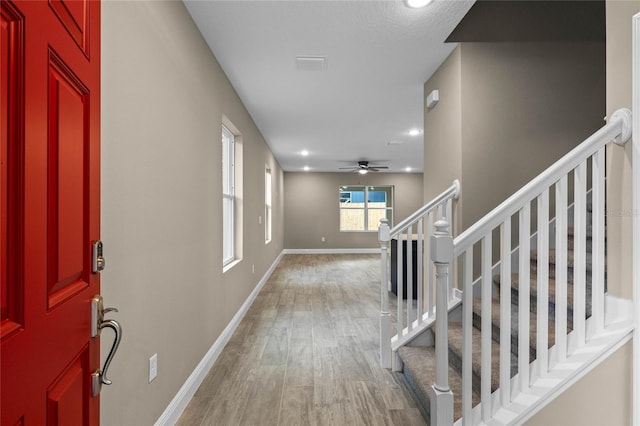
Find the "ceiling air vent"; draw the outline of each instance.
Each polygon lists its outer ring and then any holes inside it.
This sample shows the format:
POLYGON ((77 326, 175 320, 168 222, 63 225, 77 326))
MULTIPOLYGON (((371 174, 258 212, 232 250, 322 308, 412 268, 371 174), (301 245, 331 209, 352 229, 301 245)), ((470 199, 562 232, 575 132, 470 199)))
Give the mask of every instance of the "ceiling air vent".
POLYGON ((297 56, 296 59, 297 71, 325 71, 327 68, 327 56, 297 56))

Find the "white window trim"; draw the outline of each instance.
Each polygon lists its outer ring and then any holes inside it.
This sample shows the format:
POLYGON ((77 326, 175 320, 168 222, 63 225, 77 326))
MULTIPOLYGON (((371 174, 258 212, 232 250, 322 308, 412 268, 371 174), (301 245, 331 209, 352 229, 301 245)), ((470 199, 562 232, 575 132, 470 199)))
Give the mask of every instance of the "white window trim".
MULTIPOLYGON (((235 136, 228 128, 222 125, 222 157, 223 165, 225 161, 231 162, 227 168, 227 174, 226 178, 228 182, 228 188, 224 186, 225 179, 225 175, 222 180, 223 186, 222 190, 223 208, 223 227, 226 225, 231 229, 228 235, 223 228, 223 268, 227 266, 231 267, 233 262, 236 261, 235 248, 235 156, 235 136), (225 224, 225 200, 231 201, 231 209, 230 216, 225 224), (225 149, 225 138, 230 145, 228 149, 225 149), (224 238, 225 234, 229 236, 228 241, 224 238), (230 251, 231 256, 224 256, 230 251)), ((222 166, 223 174, 226 168, 222 166)))
POLYGON ((273 183, 271 170, 267 166, 265 169, 265 245, 272 241, 272 225, 273 207, 272 205, 273 201, 272 197, 273 187, 272 188, 273 183))
MULTIPOLYGON (((345 232, 356 233, 363 232, 365 233, 378 232, 377 224, 374 229, 370 229, 368 221, 369 221, 368 193, 371 187, 376 188, 390 188, 391 206, 384 209, 391 212, 390 216, 391 218, 389 225, 393 227, 393 222, 395 197, 394 195, 395 189, 393 185, 372 185, 350 184, 340 185, 339 190, 343 187, 362 187, 364 191, 364 207, 353 209, 354 210, 364 210, 364 230, 341 230, 342 226, 341 219, 339 219, 339 232, 345 232)), ((339 212, 343 209, 339 201, 339 212)), ((380 208, 372 208, 372 210, 383 210, 380 208)))

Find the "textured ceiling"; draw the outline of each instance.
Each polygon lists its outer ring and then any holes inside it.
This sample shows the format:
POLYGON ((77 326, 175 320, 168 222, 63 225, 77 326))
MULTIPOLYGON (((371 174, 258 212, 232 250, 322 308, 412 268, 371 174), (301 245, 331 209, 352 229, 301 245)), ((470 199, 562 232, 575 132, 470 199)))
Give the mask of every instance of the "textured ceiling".
POLYGON ((406 167, 422 172, 423 156, 423 137, 408 135, 410 128, 423 129, 423 84, 456 46, 443 42, 472 5, 473 1, 437 1, 422 9, 410 9, 401 1, 299 1, 185 1, 186 7, 284 170, 297 172, 307 166, 313 171, 337 172, 359 160, 378 161, 392 172, 404 171, 406 167), (298 71, 297 56, 326 56, 326 69, 319 71, 298 71), (310 151, 306 158, 299 153, 304 150, 310 151))

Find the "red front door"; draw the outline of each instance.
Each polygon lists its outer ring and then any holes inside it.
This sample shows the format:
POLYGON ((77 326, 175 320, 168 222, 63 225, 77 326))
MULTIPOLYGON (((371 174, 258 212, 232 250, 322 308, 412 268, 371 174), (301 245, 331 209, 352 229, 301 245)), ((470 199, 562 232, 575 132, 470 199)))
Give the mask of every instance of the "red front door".
POLYGON ((1 235, 0 254, 1 304, 0 347, 1 425, 99 424, 99 398, 91 395, 91 374, 99 368, 99 337, 91 338, 91 298, 99 292, 99 275, 92 273, 91 243, 99 239, 100 179, 100 2, 84 0, 1 1, 1 43, 1 182, 0 187, 1 235))

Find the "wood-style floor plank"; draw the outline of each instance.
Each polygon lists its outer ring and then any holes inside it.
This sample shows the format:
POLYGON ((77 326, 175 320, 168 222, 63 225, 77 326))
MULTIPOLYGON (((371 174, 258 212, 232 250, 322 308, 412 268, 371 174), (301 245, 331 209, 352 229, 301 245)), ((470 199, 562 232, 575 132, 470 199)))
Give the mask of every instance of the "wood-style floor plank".
POLYGON ((210 371, 180 419, 177 425, 273 425, 277 426, 292 425, 331 426, 384 425, 421 426, 426 424, 397 374, 379 367, 379 255, 290 254, 283 257, 210 371))

